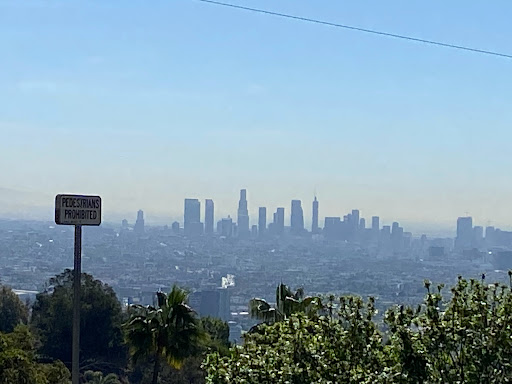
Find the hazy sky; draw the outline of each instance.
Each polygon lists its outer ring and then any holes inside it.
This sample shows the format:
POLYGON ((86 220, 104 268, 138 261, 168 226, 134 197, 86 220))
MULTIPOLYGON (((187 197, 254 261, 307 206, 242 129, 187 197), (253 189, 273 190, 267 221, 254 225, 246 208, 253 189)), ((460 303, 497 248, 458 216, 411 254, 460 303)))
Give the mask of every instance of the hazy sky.
MULTIPOLYGON (((291 198, 303 199, 307 218, 315 190, 321 203, 321 217, 342 215, 351 208, 360 208, 364 216, 378 215, 389 221, 454 223, 457 216, 471 213, 479 224, 512 225, 512 150, 512 60, 424 45, 214 6, 192 0, 138 1, 62 1, 0 0, 0 215, 30 215, 26 208, 37 206, 34 214, 50 216, 55 193, 97 193, 103 197, 105 218, 127 215, 133 222, 137 208, 145 209, 148 221, 158 217, 181 217, 184 197, 214 198, 218 214, 235 214, 239 188, 247 188, 251 214, 261 205, 268 205, 269 217, 278 205, 289 209, 291 198)), ((228 0, 234 3, 428 39, 434 39, 512 54, 512 1, 440 1, 228 0)))

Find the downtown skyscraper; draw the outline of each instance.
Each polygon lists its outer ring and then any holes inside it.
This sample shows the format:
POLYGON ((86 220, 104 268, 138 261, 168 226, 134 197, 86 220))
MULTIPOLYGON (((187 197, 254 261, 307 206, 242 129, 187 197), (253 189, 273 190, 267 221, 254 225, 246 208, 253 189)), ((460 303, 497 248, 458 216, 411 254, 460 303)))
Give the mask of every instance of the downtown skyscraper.
POLYGON ((380 218, 377 216, 373 216, 372 219, 372 230, 374 233, 378 233, 380 229, 380 218))
POLYGON ((292 200, 291 205, 291 232, 295 234, 299 234, 303 233, 304 229, 304 223, 303 210, 301 204, 301 200, 292 200))
POLYGON ((137 218, 134 227, 134 232, 138 234, 143 234, 145 230, 144 215, 143 211, 141 210, 140 209, 137 213, 137 218))
POLYGON ((375 242, 377 242, 379 238, 380 230, 380 218, 377 216, 372 216, 371 236, 372 240, 375 242))
POLYGON ((241 189, 240 194, 240 198, 238 208, 238 222, 237 220, 238 228, 238 235, 241 237, 246 237, 250 236, 249 223, 248 205, 247 200, 246 189, 241 189))
POLYGON ((360 211, 356 209, 353 209, 351 213, 351 225, 354 231, 357 232, 358 229, 360 224, 360 211))
POLYGON ((319 229, 319 203, 316 196, 314 198, 312 210, 312 233, 314 234, 318 233, 319 229))
POLYGON ((267 227, 266 223, 267 217, 267 211, 266 207, 261 207, 259 208, 258 227, 258 232, 260 237, 265 235, 265 234, 267 227))
POLYGON ((201 235, 203 231, 203 226, 200 220, 200 203, 198 199, 185 199, 184 206, 184 231, 185 235, 190 236, 194 236, 201 235))
POLYGON ((205 204, 205 234, 213 234, 214 232, 214 204, 213 200, 209 199, 206 199, 205 204))
POLYGON ((455 241, 455 247, 458 249, 467 249, 471 248, 472 244, 473 236, 473 226, 472 217, 459 217, 457 220, 457 235, 455 241))
POLYGON ((273 221, 272 225, 273 230, 273 234, 278 235, 282 235, 284 232, 284 226, 285 208, 283 207, 278 207, 276 211, 273 215, 273 221))

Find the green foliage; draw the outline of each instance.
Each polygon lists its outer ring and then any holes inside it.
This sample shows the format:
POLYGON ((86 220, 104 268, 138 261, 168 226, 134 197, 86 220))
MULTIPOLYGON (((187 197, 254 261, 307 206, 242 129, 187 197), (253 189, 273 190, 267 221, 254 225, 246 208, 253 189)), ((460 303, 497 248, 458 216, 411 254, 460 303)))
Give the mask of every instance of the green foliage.
POLYGON ((487 383, 492 384, 512 382, 512 294, 510 288, 499 284, 485 285, 484 279, 467 281, 461 278, 451 292, 450 300, 443 303, 442 284, 433 290, 429 281, 425 282, 427 293, 423 304, 414 309, 409 307, 399 307, 389 310, 385 317, 387 333, 380 331, 373 319, 375 312, 374 302, 371 298, 365 303, 358 297, 330 297, 324 311, 327 315, 306 316, 300 313, 290 316, 287 320, 259 327, 253 332, 246 335, 244 345, 232 347, 230 356, 222 356, 218 353, 209 354, 203 365, 207 373, 206 382, 211 384, 232 383, 368 383, 395 384, 487 383))
POLYGON ((204 317, 200 319, 200 326, 204 335, 203 341, 200 352, 209 351, 218 351, 224 354, 228 354, 230 345, 229 338, 229 327, 228 323, 217 318, 211 317, 204 317))
POLYGON ((483 281, 472 280, 468 281, 460 278, 457 284, 451 291, 451 300, 443 306, 442 286, 437 287, 437 292, 431 292, 429 281, 425 284, 428 291, 423 307, 415 311, 411 307, 388 311, 385 319, 391 330, 391 350, 400 367, 418 382, 435 383, 455 382, 466 383, 504 383, 512 381, 512 295, 509 287, 499 284, 485 285, 483 281))
MULTIPOLYGON (((122 313, 121 306, 112 288, 95 279, 91 275, 83 273, 81 279, 81 333, 80 337, 81 359, 81 364, 103 370, 111 371, 126 364, 126 353, 124 348, 121 328, 122 320, 122 313)), ((48 288, 43 292, 38 294, 33 307, 31 324, 43 343, 39 351, 44 355, 61 360, 69 365, 71 361, 72 329, 72 314, 73 292, 72 285, 73 275, 71 270, 66 270, 61 274, 56 276, 48 281, 48 288)))
POLYGON ((300 312, 310 315, 316 314, 322 307, 321 299, 317 297, 304 297, 304 290, 301 288, 294 292, 287 286, 282 283, 276 288, 276 304, 273 308, 268 302, 263 299, 257 298, 250 300, 249 305, 249 311, 252 317, 263 321, 270 324, 285 320, 292 314, 300 312))
POLYGON ((35 356, 35 340, 27 327, 21 325, 16 327, 12 333, 4 334, 0 332, 0 384, 69 384, 70 374, 66 367, 59 361, 49 364, 41 364, 36 362, 35 356))
MULTIPOLYGON (((222 356, 229 354, 229 327, 227 323, 219 319, 211 317, 205 317, 200 319, 197 324, 201 336, 190 351, 190 355, 184 359, 178 370, 170 365, 163 365, 160 370, 159 381, 162 384, 172 383, 173 384, 204 384, 204 372, 201 368, 201 364, 207 354, 216 351, 222 356)), ((151 382, 155 363, 154 358, 149 357, 138 359, 138 363, 134 365, 133 369, 130 374, 130 381, 135 383, 146 383, 151 382)))
POLYGON ((162 357, 166 359, 167 363, 174 368, 181 368, 186 358, 191 355, 197 350, 202 338, 202 333, 195 312, 187 305, 188 293, 175 285, 168 295, 158 292, 158 307, 134 305, 130 309, 130 320, 124 325, 126 341, 130 347, 131 354, 134 364, 142 359, 154 358, 154 366, 152 383, 157 384, 162 357))
MULTIPOLYGON (((185 359, 180 369, 176 369, 166 364, 162 366, 158 379, 159 384, 205 384, 204 372, 200 367, 205 356, 201 355, 193 355, 185 359)), ((146 384, 151 382, 153 373, 153 367, 148 363, 142 362, 137 364, 136 368, 130 375, 130 383, 146 384)))
POLYGON ((44 375, 47 379, 48 384, 71 384, 71 374, 67 367, 59 359, 50 364, 39 364, 39 366, 44 375))
POLYGON ((9 287, 5 286, 1 286, 0 291, 0 332, 12 332, 17 325, 22 324, 27 324, 28 318, 28 312, 27 307, 9 287))
POLYGON ((230 357, 222 357, 215 353, 208 356, 204 365, 207 373, 207 383, 327 383, 359 383, 373 376, 384 369, 383 360, 383 345, 381 336, 372 320, 375 312, 372 300, 365 304, 361 299, 350 299, 343 302, 336 318, 322 316, 308 317, 300 313, 291 316, 285 321, 259 327, 255 332, 247 334, 243 346, 234 346, 230 357))
POLYGON ((84 373, 84 377, 85 383, 83 384, 121 384, 117 375, 113 373, 107 374, 109 375, 104 376, 103 373, 98 371, 96 372, 89 370, 84 373))

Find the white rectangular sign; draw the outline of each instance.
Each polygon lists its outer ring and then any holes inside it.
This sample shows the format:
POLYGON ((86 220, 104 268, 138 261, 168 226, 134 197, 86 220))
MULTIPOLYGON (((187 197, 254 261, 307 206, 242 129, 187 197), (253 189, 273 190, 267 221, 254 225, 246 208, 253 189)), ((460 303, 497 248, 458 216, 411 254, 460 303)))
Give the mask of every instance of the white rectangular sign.
POLYGON ((55 205, 55 220, 56 224, 63 225, 99 226, 101 222, 101 198, 97 196, 69 195, 60 194, 56 196, 55 205))

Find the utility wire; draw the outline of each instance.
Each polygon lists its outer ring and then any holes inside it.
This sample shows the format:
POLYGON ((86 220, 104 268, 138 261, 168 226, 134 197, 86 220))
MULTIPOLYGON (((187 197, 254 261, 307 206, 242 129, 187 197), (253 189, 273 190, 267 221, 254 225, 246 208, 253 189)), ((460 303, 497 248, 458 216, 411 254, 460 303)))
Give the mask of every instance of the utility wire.
POLYGON ((200 2, 247 11, 290 19, 307 22, 323 25, 340 28, 361 32, 388 37, 405 40, 443 47, 467 51, 482 54, 495 56, 512 59, 512 55, 499 52, 480 49, 437 41, 418 38, 404 35, 396 34, 352 26, 325 21, 304 17, 281 13, 260 9, 254 8, 211 0, 195 0, 200 2))

